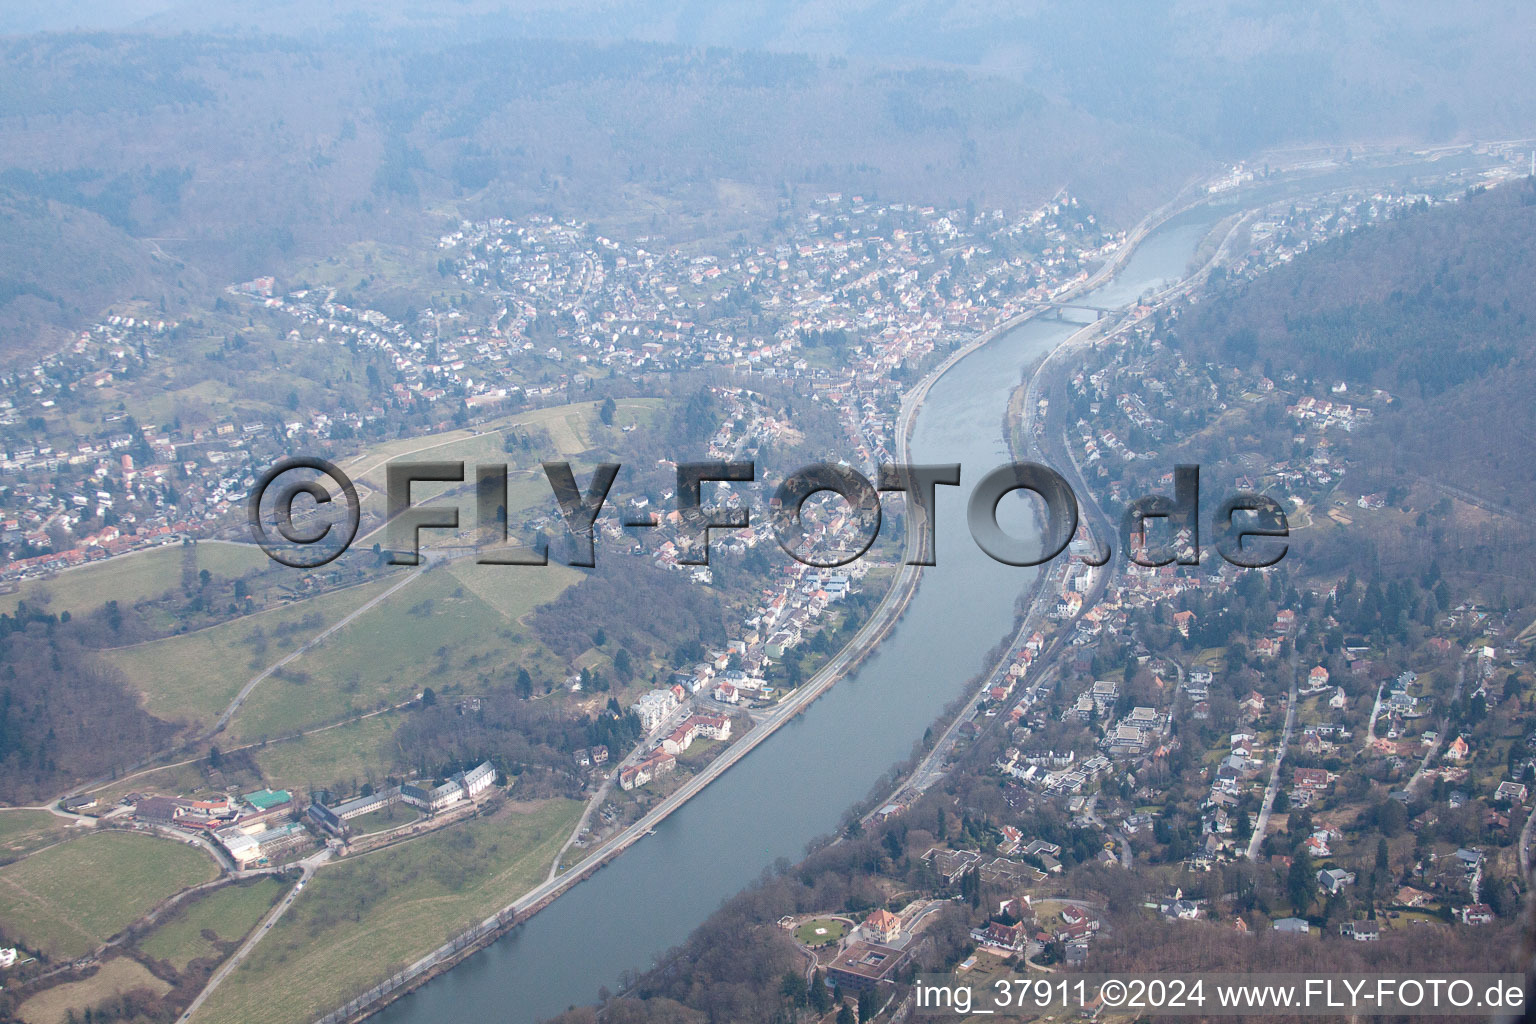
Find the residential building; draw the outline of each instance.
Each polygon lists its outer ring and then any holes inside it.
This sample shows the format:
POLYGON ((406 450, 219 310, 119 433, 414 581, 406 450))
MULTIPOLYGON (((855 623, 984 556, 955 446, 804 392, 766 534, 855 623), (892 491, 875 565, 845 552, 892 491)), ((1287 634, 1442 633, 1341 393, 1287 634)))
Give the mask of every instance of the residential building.
POLYGON ((1341 923, 1339 929, 1341 936, 1358 941, 1379 941, 1380 934, 1378 922, 1374 920, 1352 921, 1341 923))
POLYGON ((876 942, 888 944, 894 941, 899 937, 901 929, 901 922, 898 916, 884 909, 877 909, 866 918, 862 926, 865 933, 876 942))

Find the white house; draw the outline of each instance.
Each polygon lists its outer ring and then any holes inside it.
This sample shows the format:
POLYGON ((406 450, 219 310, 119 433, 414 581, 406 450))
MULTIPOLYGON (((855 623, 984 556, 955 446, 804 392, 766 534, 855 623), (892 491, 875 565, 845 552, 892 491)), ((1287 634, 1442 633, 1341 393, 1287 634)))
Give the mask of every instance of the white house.
POLYGON ((647 732, 652 731, 664 722, 678 706, 677 696, 670 690, 659 689, 646 692, 633 707, 640 720, 643 729, 647 732))

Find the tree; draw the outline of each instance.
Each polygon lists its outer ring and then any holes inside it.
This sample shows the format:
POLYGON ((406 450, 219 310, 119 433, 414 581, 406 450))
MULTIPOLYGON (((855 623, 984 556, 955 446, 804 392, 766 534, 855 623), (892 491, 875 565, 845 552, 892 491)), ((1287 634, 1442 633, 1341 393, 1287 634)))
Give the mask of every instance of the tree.
POLYGON ((976 869, 971 869, 961 876, 961 894, 970 904, 974 908, 980 908, 980 880, 976 869))
POLYGON ((836 1019, 836 1024, 857 1024, 856 1016, 853 1011, 847 1003, 843 1003, 840 1007, 836 1019))
POLYGON ((823 1015, 831 1009, 831 996, 826 984, 824 972, 818 969, 810 980, 807 996, 811 1008, 819 1014, 823 1015))
POLYGON ((221 751, 216 745, 210 747, 208 758, 210 768, 217 770, 221 767, 222 759, 221 751))
POLYGON ((616 405, 612 397, 607 397, 602 403, 599 410, 599 418, 604 425, 611 426, 615 423, 616 405))
POLYGON ((1302 916, 1310 906, 1315 898, 1318 889, 1318 885, 1312 858, 1304 848, 1298 850, 1292 860, 1287 879, 1287 894, 1292 906, 1293 913, 1297 916, 1302 916))
POLYGON ((421 703, 423 707, 430 707, 436 704, 437 698, 434 690, 430 687, 425 687, 422 692, 421 703))
POLYGON ((1381 899, 1387 897, 1393 889, 1394 881, 1391 875, 1388 844, 1384 837, 1379 837, 1377 845, 1372 873, 1371 884, 1373 898, 1381 899))
POLYGON ((1378 828, 1386 837, 1394 838, 1402 833, 1407 823, 1407 811, 1399 801, 1388 799, 1378 807, 1376 818, 1378 828))
POLYGON ((519 668, 516 683, 516 692, 519 697, 524 700, 530 699, 533 693, 533 686, 531 677, 526 668, 519 668))
POLYGON ((877 1008, 874 990, 866 989, 859 993, 858 1002, 858 1018, 859 1024, 864 1024, 874 1018, 877 1008))

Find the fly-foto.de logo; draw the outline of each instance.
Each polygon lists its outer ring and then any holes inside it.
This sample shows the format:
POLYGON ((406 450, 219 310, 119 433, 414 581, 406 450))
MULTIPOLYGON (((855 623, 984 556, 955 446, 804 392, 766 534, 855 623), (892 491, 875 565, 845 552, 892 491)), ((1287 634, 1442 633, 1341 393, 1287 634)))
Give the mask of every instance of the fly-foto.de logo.
MULTIPOLYGON (((787 554, 804 564, 822 568, 845 565, 863 556, 880 535, 883 495, 899 491, 907 501, 909 528, 919 531, 908 564, 935 565, 935 510, 939 487, 960 486, 960 464, 888 464, 879 466, 876 481, 845 464, 815 463, 791 473, 776 488, 766 511, 775 539, 787 554), (838 495, 847 505, 851 539, 834 552, 813 550, 803 514, 807 501, 822 492, 838 495)), ((464 462, 399 461, 386 465, 384 544, 392 565, 419 565, 422 530, 461 530, 460 508, 442 495, 419 503, 412 496, 413 485, 472 485, 474 494, 474 543, 480 563, 535 567, 549 564, 547 539, 531 549, 510 546, 507 524, 510 467, 504 463, 477 464, 469 475, 464 462)), ((336 559, 350 547, 359 532, 362 505, 355 483, 336 466, 320 458, 296 457, 277 463, 258 480, 247 503, 251 536, 276 562, 299 568, 315 568, 336 559)), ((965 521, 974 543, 992 559, 1014 567, 1038 566, 1062 555, 1078 532, 1080 509, 1076 493, 1058 472, 1038 462, 1016 462, 994 468, 981 477, 968 496, 965 521), (998 508, 1004 497, 1022 490, 1035 498, 1038 537, 1011 536, 999 523, 998 508)), ((1148 495, 1131 502, 1122 514, 1118 540, 1129 559, 1142 566, 1200 563, 1199 467, 1179 464, 1174 472, 1175 496, 1148 495), (1161 522, 1165 543, 1153 544, 1154 524, 1161 522)), ((711 531, 751 529, 754 511, 743 504, 705 500, 705 486, 753 483, 758 477, 750 460, 677 463, 673 525, 679 565, 709 565, 711 531)), ((1289 530, 1283 507, 1267 495, 1239 491, 1224 498, 1210 521, 1216 551, 1227 563, 1248 569, 1274 565, 1287 553, 1289 530)), ((598 463, 583 487, 568 461, 541 464, 572 548, 568 565, 595 566, 594 529, 623 467, 617 463, 598 463)), ((1105 565, 1114 555, 1108 538, 1094 536, 1089 550, 1077 555, 1090 565, 1105 565)), ((623 528, 646 530, 662 525, 654 514, 619 516, 623 528)))

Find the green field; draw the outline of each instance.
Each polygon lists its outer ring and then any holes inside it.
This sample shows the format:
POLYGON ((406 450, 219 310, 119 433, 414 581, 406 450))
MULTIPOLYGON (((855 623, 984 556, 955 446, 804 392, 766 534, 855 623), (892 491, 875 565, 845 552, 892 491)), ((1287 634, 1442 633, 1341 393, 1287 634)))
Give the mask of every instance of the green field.
POLYGON ((55 959, 82 956, 143 915, 162 900, 187 887, 216 878, 219 869, 202 849, 173 841, 120 832, 102 832, 55 846, 0 870, 0 921, 8 933, 55 959))
POLYGON ((454 564, 448 569, 467 589, 511 622, 518 622, 536 607, 554 600, 568 587, 579 581, 583 574, 578 570, 554 564, 542 567, 524 567, 485 565, 466 560, 454 564))
POLYGON ((143 694, 146 710, 160 718, 210 724, 228 706, 243 685, 254 676, 390 586, 396 579, 387 578, 274 608, 198 631, 108 652, 107 658, 126 673, 131 683, 143 694))
MULTIPOLYGON (((384 507, 384 464, 402 456, 448 461, 507 463, 511 468, 508 505, 512 515, 548 501, 552 495, 542 473, 537 471, 538 460, 554 458, 572 459, 595 448, 599 402, 586 402, 521 412, 496 419, 480 427, 478 433, 465 430, 394 440, 373 446, 340 466, 368 491, 363 502, 364 511, 380 515, 384 507), (513 454, 505 452, 503 432, 521 427, 547 430, 555 450, 513 454)), ((662 403, 659 399, 633 398, 618 401, 613 429, 651 422, 662 403)), ((455 485, 422 484, 412 487, 413 498, 422 502, 455 485)), ((576 462, 578 472, 590 472, 591 466, 576 462)), ((472 480, 472 469, 466 469, 466 479, 472 480)))
MULTIPOLYGON (((394 762, 391 738, 403 719, 400 713, 386 713, 299 738, 272 743, 252 753, 267 783, 275 788, 287 788, 297 792, 307 792, 315 788, 351 792, 351 783, 368 781, 370 770, 380 779, 394 762)), ((271 681, 276 686, 290 685, 281 681, 271 681)))
POLYGON ((495 815, 460 824, 423 838, 321 869, 273 930, 212 995, 199 1014, 207 1024, 281 1024, 317 1018, 392 971, 430 951, 454 933, 481 920, 538 883, 580 815, 579 802, 556 799, 528 808, 507 804, 495 815))
POLYGON ((169 919, 162 920, 151 934, 139 942, 139 948, 150 957, 169 962, 176 971, 183 972, 192 960, 218 955, 219 949, 202 934, 205 930, 213 933, 222 943, 238 942, 253 928, 287 888, 285 883, 268 876, 247 883, 228 885, 179 908, 169 919))
POLYGON ((551 656, 508 613, 520 613, 556 597, 580 576, 576 571, 554 566, 522 570, 514 567, 458 567, 430 569, 420 578, 379 605, 256 689, 230 724, 231 743, 289 734, 412 698, 429 684, 441 690, 447 682, 514 663, 549 674, 558 670, 551 656), (497 601, 498 608, 464 580, 471 579, 497 601))
POLYGON ((421 815, 417 809, 401 801, 381 810, 350 819, 346 824, 356 835, 365 835, 400 827, 419 819, 421 815))
MULTIPOLYGON (((502 455, 501 432, 519 427, 533 427, 548 430, 560 456, 574 456, 593 448, 593 430, 600 402, 592 401, 519 412, 488 421, 475 431, 460 429, 429 435, 393 440, 369 447, 365 452, 340 464, 355 479, 379 469, 386 460, 407 454, 422 454, 434 459, 461 459, 484 453, 482 442, 494 443, 496 452, 502 455)), ((664 400, 653 398, 630 398, 616 401, 615 428, 649 422, 664 400)), ((538 458, 546 458, 555 453, 538 453, 538 458)))
POLYGON ((57 985, 27 999, 18 1009, 18 1016, 27 1024, 64 1024, 82 1019, 86 1011, 135 989, 147 989, 157 995, 164 995, 173 986, 154 975, 138 961, 119 956, 105 961, 91 977, 78 981, 57 985))
MULTIPOLYGON (((179 586, 182 576, 184 547, 179 544, 171 544, 64 571, 50 578, 24 581, 16 593, 0 595, 0 612, 13 613, 19 600, 57 613, 67 610, 76 615, 92 610, 112 599, 126 606, 142 599, 154 597, 179 586)), ((270 564, 265 555, 256 547, 204 542, 193 547, 199 571, 205 569, 214 575, 234 578, 270 564)))
POLYGON ((0 809, 0 860, 9 860, 57 841, 67 835, 72 827, 68 821, 47 811, 23 809, 0 809))

